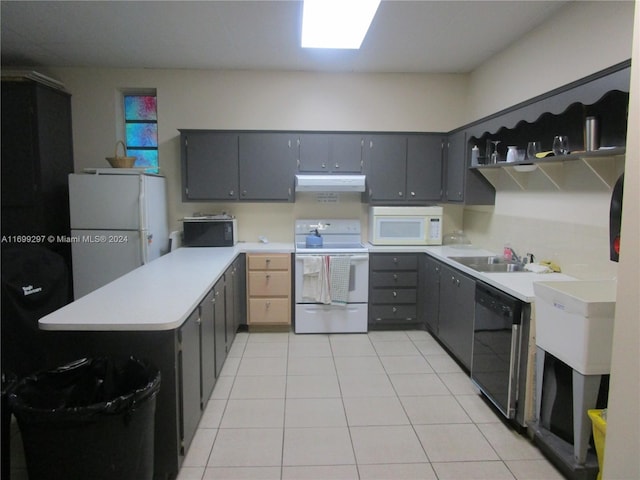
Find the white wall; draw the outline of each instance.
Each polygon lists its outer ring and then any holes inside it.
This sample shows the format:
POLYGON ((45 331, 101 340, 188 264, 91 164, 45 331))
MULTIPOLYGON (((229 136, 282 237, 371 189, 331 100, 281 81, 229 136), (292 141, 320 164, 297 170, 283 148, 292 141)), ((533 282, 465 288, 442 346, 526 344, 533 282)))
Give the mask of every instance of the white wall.
MULTIPOLYGON (((633 33, 634 2, 580 2, 569 2, 552 19, 525 35, 508 49, 497 54, 470 75, 468 121, 483 117, 631 58, 631 40, 633 33)), ((524 191, 513 189, 497 191, 495 207, 490 210, 470 207, 465 210, 464 219, 465 229, 469 230, 472 241, 490 249, 501 249, 503 243, 509 241, 517 252, 531 251, 539 258, 551 259, 559 263, 566 272, 586 278, 609 278, 616 275, 617 265, 608 260, 608 214, 611 189, 597 187, 580 192, 576 188, 572 193, 556 192, 551 189, 524 191), (487 217, 491 219, 492 228, 486 228, 487 217)))
POLYGON ((115 141, 123 136, 117 132, 118 104, 122 89, 157 88, 158 107, 160 168, 168 180, 170 227, 179 228, 179 219, 196 211, 229 211, 239 217, 240 240, 256 241, 258 235, 265 235, 273 241, 291 241, 293 236, 291 219, 322 215, 340 217, 365 215, 366 210, 356 197, 342 195, 339 207, 319 206, 310 196, 294 204, 204 204, 182 203, 180 186, 179 129, 193 128, 212 129, 269 129, 406 131, 449 131, 462 123, 467 87, 467 75, 377 74, 331 74, 288 72, 170 70, 136 70, 63 68, 53 70, 52 74, 63 81, 72 96, 74 151, 76 172, 88 167, 107 167, 104 157, 113 155, 115 141))
POLYGON ((554 89, 631 58, 631 45, 634 5, 633 1, 574 1, 562 8, 548 21, 528 33, 505 50, 499 53, 471 73, 469 83, 469 98, 467 123, 554 89))
POLYGON ((609 395, 605 461, 603 480, 623 480, 640 478, 640 405, 640 252, 638 248, 640 235, 640 134, 640 48, 640 3, 636 1, 635 24, 632 64, 632 89, 630 99, 627 150, 627 160, 625 174, 621 244, 621 261, 619 271, 612 360, 612 371, 609 395))
MULTIPOLYGON (((562 9, 555 18, 527 35, 507 50, 497 55, 471 75, 469 95, 470 121, 565 84, 632 57, 632 42, 634 47, 625 177, 622 253, 620 265, 597 263, 603 276, 609 275, 617 269, 618 285, 604 473, 603 480, 627 480, 640 478, 640 361, 640 323, 638 315, 640 311, 640 262, 638 250, 640 207, 639 189, 640 181, 640 73, 640 4, 636 1, 634 22, 634 2, 572 2, 562 9)), ((578 194, 509 192, 497 193, 495 208, 464 209, 464 225, 476 239, 496 244, 504 237, 515 236, 522 247, 554 255, 546 248, 551 244, 564 251, 562 258, 571 263, 570 249, 577 253, 604 251, 608 232, 608 193, 587 197, 578 194)))

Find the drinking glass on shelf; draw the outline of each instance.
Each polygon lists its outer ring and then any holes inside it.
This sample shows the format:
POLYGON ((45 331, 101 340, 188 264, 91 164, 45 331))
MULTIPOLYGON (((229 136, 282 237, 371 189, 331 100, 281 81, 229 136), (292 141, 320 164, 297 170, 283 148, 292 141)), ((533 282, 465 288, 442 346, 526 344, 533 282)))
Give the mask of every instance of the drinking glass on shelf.
POLYGON ((569 154, 568 141, 568 136, 555 136, 553 142, 552 148, 554 155, 558 156, 559 155, 565 155, 569 154))
POLYGON ((498 162, 499 156, 497 148, 498 148, 498 144, 502 142, 498 140, 492 140, 494 141, 490 142, 494 144, 493 151, 491 155, 491 159, 490 163, 495 164, 498 162))
POLYGON ((530 141, 532 142, 528 142, 527 150, 526 152, 528 161, 529 160, 533 160, 537 159, 536 154, 541 152, 541 146, 539 141, 530 141))

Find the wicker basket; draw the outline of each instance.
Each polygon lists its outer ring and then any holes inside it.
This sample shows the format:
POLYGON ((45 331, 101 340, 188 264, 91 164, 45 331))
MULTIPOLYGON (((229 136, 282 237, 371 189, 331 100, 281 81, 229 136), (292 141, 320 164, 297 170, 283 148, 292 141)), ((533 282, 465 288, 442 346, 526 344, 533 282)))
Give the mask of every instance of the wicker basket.
POLYGON ((106 159, 113 168, 132 168, 136 160, 136 157, 126 156, 126 146, 123 141, 119 140, 115 146, 115 152, 114 157, 106 157, 106 159), (118 156, 118 146, 121 144, 123 148, 123 156, 118 156))

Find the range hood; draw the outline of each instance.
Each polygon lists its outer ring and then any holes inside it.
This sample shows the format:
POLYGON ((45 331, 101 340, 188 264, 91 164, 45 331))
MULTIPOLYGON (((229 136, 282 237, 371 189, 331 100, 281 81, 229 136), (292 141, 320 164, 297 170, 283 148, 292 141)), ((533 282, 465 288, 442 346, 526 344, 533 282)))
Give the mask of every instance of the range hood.
POLYGON ((312 174, 306 175, 296 175, 296 184, 295 188, 296 192, 365 192, 365 175, 334 175, 312 174))

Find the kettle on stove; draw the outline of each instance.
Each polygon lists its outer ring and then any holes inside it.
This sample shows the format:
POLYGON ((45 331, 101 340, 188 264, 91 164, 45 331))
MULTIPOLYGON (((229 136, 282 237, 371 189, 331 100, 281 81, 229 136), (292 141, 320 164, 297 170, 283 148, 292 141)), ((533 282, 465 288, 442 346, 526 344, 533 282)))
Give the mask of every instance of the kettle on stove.
POLYGON ((315 247, 318 248, 322 247, 323 243, 323 241, 322 237, 319 233, 317 227, 316 229, 311 231, 309 235, 307 235, 305 240, 306 246, 307 248, 311 248, 315 247))

